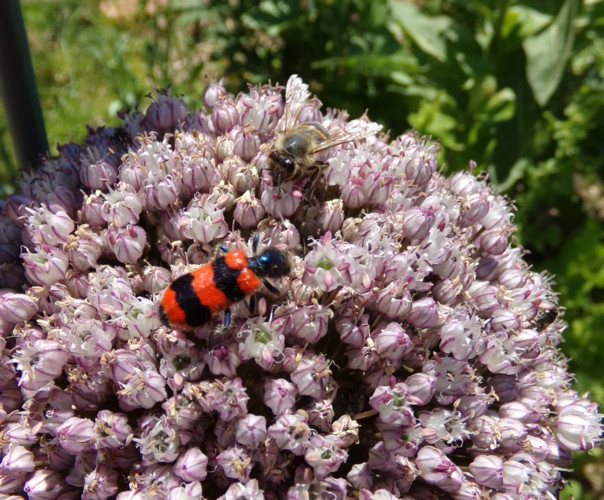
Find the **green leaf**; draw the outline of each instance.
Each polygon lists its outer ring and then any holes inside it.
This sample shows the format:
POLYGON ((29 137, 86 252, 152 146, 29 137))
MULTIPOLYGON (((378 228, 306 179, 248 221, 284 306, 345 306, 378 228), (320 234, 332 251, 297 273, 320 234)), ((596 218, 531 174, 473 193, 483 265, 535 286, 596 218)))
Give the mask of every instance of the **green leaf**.
POLYGON ((492 122, 504 121, 513 118, 515 111, 516 97, 513 90, 509 88, 504 88, 491 96, 486 103, 483 111, 478 115, 483 119, 487 118, 492 122))
POLYGON ((434 16, 430 17, 423 14, 412 4, 399 2, 392 0, 390 6, 394 19, 400 23, 403 28, 410 36, 423 52, 430 55, 443 63, 447 58, 446 33, 452 24, 452 20, 445 16, 434 16))
POLYGON ((523 39, 532 36, 542 30, 552 22, 552 16, 548 15, 524 5, 516 5, 511 7, 506 11, 502 28, 502 35, 506 37, 510 36, 517 29, 519 37, 523 39))
POLYGON ((577 0, 566 0, 557 16, 551 25, 538 34, 524 40, 523 46, 527 59, 526 68, 528 81, 536 101, 541 106, 545 105, 558 87, 570 55, 573 44, 575 32, 573 24, 578 9, 577 0))

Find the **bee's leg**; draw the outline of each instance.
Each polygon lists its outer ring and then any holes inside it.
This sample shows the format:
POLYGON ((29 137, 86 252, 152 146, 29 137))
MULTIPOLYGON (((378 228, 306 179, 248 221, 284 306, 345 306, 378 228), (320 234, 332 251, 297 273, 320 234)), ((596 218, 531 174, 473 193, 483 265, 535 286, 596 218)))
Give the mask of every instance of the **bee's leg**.
POLYGON ((274 295, 280 295, 280 293, 278 289, 267 280, 263 280, 263 284, 264 284, 268 291, 274 295))
POLYGON ((231 313, 229 308, 228 307, 225 311, 224 316, 224 328, 226 329, 230 325, 231 317, 231 313))
POLYGON ((258 246, 259 238, 259 234, 257 233, 256 232, 253 238, 252 247, 253 254, 256 255, 258 246))
POLYGON ((256 309, 256 297, 255 295, 251 295, 248 305, 248 307, 250 314, 254 314, 254 313, 256 309))

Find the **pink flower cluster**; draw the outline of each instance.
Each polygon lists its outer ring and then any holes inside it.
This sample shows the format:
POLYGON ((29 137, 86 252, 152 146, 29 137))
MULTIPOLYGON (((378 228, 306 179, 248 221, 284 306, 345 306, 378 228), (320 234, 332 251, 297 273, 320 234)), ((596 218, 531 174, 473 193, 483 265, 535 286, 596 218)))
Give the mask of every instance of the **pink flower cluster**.
MULTIPOLYGON (((143 499, 148 498, 294 499, 495 498, 499 499, 555 497, 572 452, 597 446, 603 432, 597 406, 571 389, 572 379, 558 346, 564 326, 547 276, 531 271, 510 239, 514 232, 512 205, 468 171, 445 178, 437 171, 436 146, 410 132, 392 140, 381 134, 329 148, 320 159, 328 164, 311 190, 302 179, 277 185, 267 168, 267 157, 289 106, 279 86, 250 87, 246 94, 229 95, 220 83, 211 83, 203 93, 204 111, 189 111, 181 99, 162 92, 146 111, 126 114, 120 127, 90 129, 85 144, 67 144, 21 181, 22 192, 5 201, 0 219, 0 494, 17 498, 143 499), (233 307, 231 325, 224 329, 221 314, 189 335, 161 326, 157 312, 159 297, 173 279, 214 258, 219 245, 250 251, 254 234, 260 234, 260 247, 275 246, 293 255, 292 275, 275 283, 283 296, 261 294, 255 312, 244 301, 233 307)), ((317 120, 333 134, 350 124, 345 113, 321 110, 319 101, 308 98, 296 112, 299 121, 317 120)), ((288 84, 305 91, 306 86, 294 76, 288 84)))

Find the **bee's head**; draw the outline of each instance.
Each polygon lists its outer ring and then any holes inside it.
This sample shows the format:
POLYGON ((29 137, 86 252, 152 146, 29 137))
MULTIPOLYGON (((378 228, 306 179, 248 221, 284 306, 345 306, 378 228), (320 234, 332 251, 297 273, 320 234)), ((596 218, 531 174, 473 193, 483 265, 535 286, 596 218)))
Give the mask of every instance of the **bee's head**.
POLYGON ((294 173, 295 169, 295 163, 292 157, 284 152, 282 152, 274 148, 270 153, 268 158, 269 162, 269 167, 274 171, 283 171, 286 177, 294 173))

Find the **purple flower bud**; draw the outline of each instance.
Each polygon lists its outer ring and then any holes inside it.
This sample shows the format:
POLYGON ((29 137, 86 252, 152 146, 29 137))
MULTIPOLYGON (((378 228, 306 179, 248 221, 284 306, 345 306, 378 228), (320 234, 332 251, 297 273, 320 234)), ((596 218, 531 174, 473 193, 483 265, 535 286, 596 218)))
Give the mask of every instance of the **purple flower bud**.
POLYGON ((396 360, 402 357, 413 349, 413 345, 409 337, 403 328, 397 323, 390 323, 377 333, 372 336, 377 351, 383 358, 387 359, 396 360))
POLYGON ((202 92, 202 100, 205 106, 210 109, 214 107, 218 101, 222 98, 226 96, 227 92, 223 84, 223 78, 219 81, 214 80, 208 83, 202 92))
POLYGON ((223 238, 229 230, 223 215, 223 211, 218 208, 215 203, 208 198, 202 196, 194 198, 190 203, 186 210, 182 212, 178 217, 176 223, 183 237, 204 243, 208 243, 215 239, 223 238))
POLYGON ((260 146, 260 140, 257 133, 251 128, 245 127, 241 128, 237 127, 231 131, 234 143, 233 152, 247 162, 249 162, 258 153, 260 146))
POLYGON ((188 448, 186 452, 180 455, 175 464, 173 469, 175 474, 185 481, 187 482, 202 481, 206 478, 207 472, 208 458, 198 447, 188 448))
POLYGON ((329 432, 331 429, 331 424, 335 414, 331 400, 325 399, 320 400, 315 400, 303 410, 308 414, 308 424, 313 427, 323 432, 329 432))
POLYGON ((403 235, 408 238, 413 242, 417 242, 423 240, 428 234, 435 220, 435 216, 432 209, 426 209, 419 207, 414 207, 405 212, 403 219, 403 235))
POLYGON ((183 162, 182 169, 182 180, 181 195, 191 196, 198 192, 208 192, 212 186, 217 185, 221 179, 220 171, 215 167, 214 160, 203 157, 197 158, 188 158, 186 157, 181 160, 183 162))
POLYGON ((259 182, 258 169, 257 165, 246 163, 238 157, 236 156, 224 161, 222 165, 222 169, 226 178, 234 187, 238 193, 244 193, 249 190, 252 194, 256 191, 259 182))
POLYGON ((26 209, 34 209, 39 206, 38 202, 23 194, 12 194, 7 197, 5 207, 7 217, 14 223, 20 225, 24 225, 26 222, 30 212, 26 209))
POLYGON ((169 91, 159 91, 157 97, 148 108, 145 114, 144 121, 152 130, 167 131, 172 130, 179 126, 185 118, 186 114, 186 107, 183 99, 172 96, 169 91))
POLYGON ((19 361, 18 367, 24 371, 21 380, 21 385, 31 390, 41 387, 63 373, 63 368, 67 362, 69 355, 65 347, 57 342, 46 340, 35 340, 29 352, 25 347, 17 352, 22 355, 23 359, 19 361), (27 361, 31 361, 31 365, 27 366, 27 361), (32 359, 27 359, 33 354, 32 359))
POLYGON ((450 189, 455 193, 460 196, 466 197, 470 195, 478 192, 483 189, 483 184, 473 175, 463 171, 459 171, 449 178, 449 183, 450 189))
POLYGON ((597 413, 597 405, 583 401, 577 401, 563 407, 559 410, 557 422, 557 437, 561 444, 572 451, 589 450, 598 444, 601 439, 601 415, 597 413))
POLYGON ((237 346, 232 344, 218 344, 211 349, 205 352, 203 358, 212 374, 217 375, 224 375, 230 377, 235 376, 236 370, 241 362, 237 346))
POLYGON ((257 479, 252 479, 244 483, 235 483, 231 484, 226 492, 217 500, 239 500, 243 499, 256 500, 264 500, 263 490, 260 489, 257 479))
POLYGON ((107 225, 102 215, 102 207, 104 203, 104 200, 100 191, 98 191, 85 197, 81 210, 83 221, 92 227, 101 227, 107 225))
POLYGON ((463 474, 457 466, 439 450, 431 446, 424 446, 418 452, 417 457, 415 462, 424 481, 428 483, 436 486, 447 493, 454 494, 460 490, 463 479, 463 474))
POLYGON ((273 130, 276 126, 284 111, 284 102, 279 92, 276 92, 274 88, 262 87, 258 89, 254 88, 250 88, 249 96, 244 95, 240 95, 238 101, 238 107, 241 109, 242 123, 251 125, 257 130, 261 132, 268 132, 273 130))
POLYGON ((347 478, 352 487, 358 490, 365 489, 372 489, 374 481, 371 472, 371 470, 366 462, 361 463, 353 465, 350 471, 347 475, 347 478))
POLYGON ((342 185, 342 191, 341 196, 343 201, 346 206, 353 209, 362 207, 366 202, 366 198, 363 189, 363 179, 360 177, 351 177, 346 183, 342 185))
POLYGON ((145 207, 150 210, 162 211, 174 205, 181 190, 182 184, 180 177, 173 175, 166 175, 144 183, 142 188, 145 207))
MULTIPOLYGON (((405 178, 414 186, 421 188, 427 184, 437 169, 437 163, 432 146, 424 144, 423 145, 417 144, 415 151, 411 149, 401 162, 405 178)), ((400 137, 397 141, 399 143, 400 137)))
POLYGON ((45 245, 40 245, 36 247, 37 252, 23 252, 21 256, 23 260, 26 276, 31 283, 44 286, 50 285, 65 278, 69 262, 67 255, 63 251, 58 248, 45 245))
POLYGON ((257 227, 260 220, 264 217, 265 213, 264 208, 258 199, 253 194, 251 191, 246 191, 237 201, 233 215, 234 220, 244 229, 253 227, 257 227))
POLYGON ((380 291, 375 302, 377 310, 385 315, 390 319, 402 319, 408 314, 411 309, 412 303, 411 297, 409 292, 400 282, 391 282, 388 286, 380 291))
POLYGON ((14 293, 7 291, 0 290, 0 318, 9 323, 16 324, 30 320, 37 313, 37 306, 35 301, 29 296, 24 294, 14 293))
POLYGON ((247 483, 248 482, 252 467, 251 461, 244 447, 236 446, 232 446, 216 456, 216 462, 222 469, 222 470, 227 477, 247 483))
POLYGON ((477 246, 482 250, 483 254, 494 255, 501 255, 508 247, 508 236, 503 233, 501 229, 498 228, 482 233, 476 242, 477 246))
POLYGON ((224 134, 230 131, 239 123, 240 119, 237 109, 231 99, 227 98, 224 98, 216 102, 212 109, 211 116, 214 128, 218 134, 224 134))
POLYGON ((268 379, 264 385, 264 402, 272 411, 274 415, 278 416, 294 407, 295 401, 295 397, 297 393, 295 386, 285 379, 268 379))
POLYGON ((81 182, 88 188, 92 190, 97 190, 105 191, 114 184, 117 178, 117 166, 120 160, 112 154, 104 152, 95 148, 89 148, 86 152, 86 154, 81 156, 79 175, 81 182))
POLYGON ((122 413, 114 413, 108 410, 101 410, 97 415, 95 426, 96 439, 95 443, 96 449, 103 449, 107 448, 112 449, 120 448, 128 445, 133 437, 132 429, 128 422, 127 416, 122 413))
POLYGON ((133 188, 126 184, 122 183, 117 185, 117 190, 111 190, 103 195, 104 202, 101 208, 101 216, 106 222, 114 227, 123 227, 129 224, 136 224, 143 209, 142 201, 140 200, 139 196, 133 188))
POLYGON ((165 387, 165 380, 160 374, 155 371, 150 369, 144 370, 134 367, 129 369, 129 378, 126 384, 122 384, 122 388, 119 392, 119 398, 120 406, 125 412, 136 408, 152 408, 155 404, 164 400, 167 395, 165 387))
POLYGON ((235 425, 235 429, 237 442, 245 446, 249 449, 256 449, 267 436, 266 423, 265 417, 251 414, 248 414, 237 421, 235 425))
POLYGON ((292 333, 296 338, 301 339, 313 344, 322 338, 327 334, 329 319, 331 315, 331 311, 325 307, 312 305, 314 306, 299 307, 293 312, 291 317, 292 323, 292 333))
POLYGON ((275 424, 271 425, 268 429, 268 435, 272 438, 279 449, 291 451, 295 455, 302 455, 308 445, 308 441, 311 434, 311 430, 307 423, 305 416, 299 413, 291 414, 285 413, 278 418, 275 424))
POLYGON ((475 224, 485 217, 489 210, 489 203, 487 195, 483 193, 474 193, 476 194, 471 194, 462 200, 462 212, 461 223, 462 227, 467 227, 475 224))
POLYGON ((139 163, 139 159, 135 153, 131 152, 122 157, 122 162, 119 168, 119 173, 118 175, 121 185, 127 186, 135 192, 139 192, 147 178, 147 171, 143 164, 139 163))
POLYGON ((283 191, 278 188, 273 188, 266 184, 263 179, 262 185, 261 203, 269 214, 276 218, 280 218, 291 217, 301 205, 303 196, 301 192, 293 189, 283 191))
POLYGON ((495 489, 501 489, 503 482, 503 460, 499 457, 495 455, 478 455, 470 465, 470 471, 472 472, 473 478, 478 484, 495 489))
POLYGON ((332 374, 326 359, 323 355, 316 355, 311 358, 302 358, 297 367, 291 375, 291 379, 298 391, 301 395, 310 396, 314 398, 319 398, 323 396, 332 383, 331 378, 332 374))
POLYGON ((12 441, 4 448, 4 456, 0 464, 0 472, 7 474, 12 477, 31 472, 34 470, 34 454, 26 449, 26 448, 12 441))
POLYGON ((427 328, 436 326, 440 321, 439 314, 435 301, 429 297, 424 297, 412 303, 411 310, 406 318, 415 328, 427 328))
POLYGON ((318 217, 318 223, 323 233, 330 232, 334 233, 341 229, 344 218, 344 205, 342 199, 333 199, 325 202, 321 205, 318 217))
POLYGON ((129 224, 123 228, 109 229, 104 232, 104 242, 106 246, 115 256, 118 261, 124 263, 136 263, 142 255, 147 242, 145 230, 139 226, 129 224))
POLYGON ((85 476, 84 481, 84 485, 82 493, 82 499, 87 500, 106 499, 117 494, 119 490, 118 483, 118 473, 115 469, 103 464, 99 464, 96 468, 85 476))
POLYGON ((342 317, 336 321, 336 329, 340 337, 341 341, 358 348, 361 348, 366 342, 370 334, 370 330, 368 322, 368 315, 362 315, 361 317, 354 320, 348 317, 342 317))
POLYGON ((379 414, 379 421, 385 424, 400 426, 411 426, 415 421, 415 417, 413 412, 408 406, 409 402, 407 401, 408 389, 405 383, 397 383, 394 387, 382 386, 378 387, 370 398, 369 403, 373 409, 377 410, 379 414))
POLYGON ((57 246, 63 243, 67 242, 69 236, 73 231, 75 226, 73 221, 61 207, 56 205, 49 208, 43 205, 34 211, 32 210, 28 220, 28 224, 27 229, 31 237, 31 240, 51 246, 57 246))
POLYGON ((336 439, 333 443, 340 448, 348 448, 354 444, 358 444, 359 440, 359 431, 360 427, 359 423, 348 415, 343 415, 332 424, 332 434, 336 439))
POLYGON ((76 455, 85 451, 92 449, 94 441, 94 422, 90 420, 77 417, 71 417, 56 429, 56 435, 62 448, 71 454, 76 455))
POLYGON ((23 490, 29 499, 49 499, 60 498, 61 493, 65 491, 67 486, 58 472, 48 469, 37 469, 33 474, 24 484, 23 490))
POLYGON ((411 396, 418 402, 415 404, 425 405, 432 399, 435 389, 436 381, 432 376, 421 373, 414 373, 408 377, 405 381, 409 391, 409 396, 411 396))
POLYGON ((368 490, 364 489, 360 490, 359 495, 359 500, 395 500, 399 498, 399 497, 391 493, 388 489, 381 488, 372 492, 368 490))
POLYGON ((28 476, 26 473, 18 474, 6 474, 2 473, 0 476, 0 492, 7 500, 11 499, 24 498, 17 496, 8 496, 11 494, 17 494, 23 492, 23 485, 28 476))
POLYGON ((509 491, 520 491, 524 489, 534 476, 536 471, 536 464, 532 457, 525 454, 521 454, 523 455, 516 457, 520 460, 515 460, 516 455, 511 459, 504 462, 503 469, 503 487, 509 491))
POLYGON ((101 257, 103 250, 103 245, 102 240, 97 233, 88 230, 86 226, 81 226, 76 233, 76 234, 65 247, 65 249, 72 265, 76 271, 85 272, 97 265, 97 261, 101 257))
POLYGON ((499 299, 500 292, 496 287, 492 286, 485 282, 475 282, 468 292, 473 299, 478 310, 480 317, 489 318, 496 309, 500 306, 499 299))

